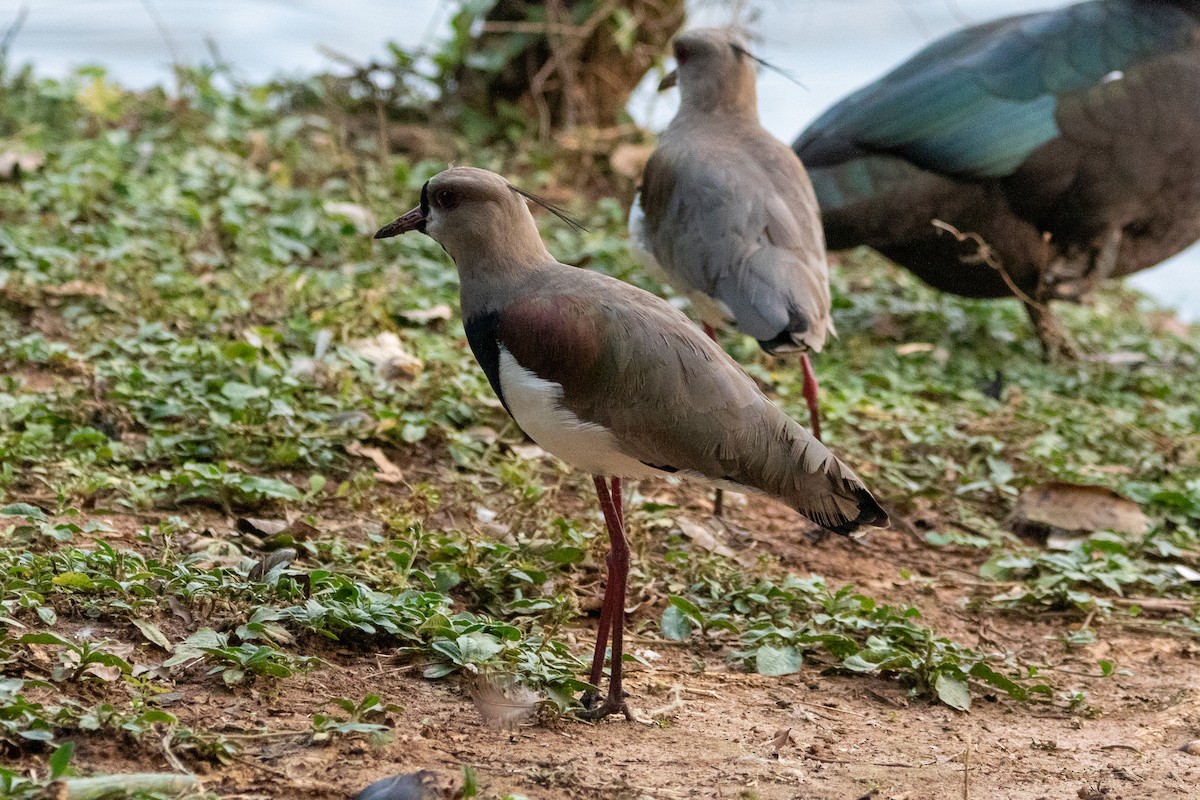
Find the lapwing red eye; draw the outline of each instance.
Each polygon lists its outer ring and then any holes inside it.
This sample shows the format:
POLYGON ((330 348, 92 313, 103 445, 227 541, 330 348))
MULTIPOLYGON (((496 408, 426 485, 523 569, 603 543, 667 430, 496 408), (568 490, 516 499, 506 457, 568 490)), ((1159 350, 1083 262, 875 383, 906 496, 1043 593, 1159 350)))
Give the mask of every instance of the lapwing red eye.
POLYGON ((687 61, 689 54, 687 48, 680 44, 676 44, 674 48, 674 52, 677 63, 681 66, 687 61))
POLYGON ((458 205, 459 201, 458 194, 449 189, 442 189, 434 192, 434 202, 436 206, 444 210, 452 209, 458 205))

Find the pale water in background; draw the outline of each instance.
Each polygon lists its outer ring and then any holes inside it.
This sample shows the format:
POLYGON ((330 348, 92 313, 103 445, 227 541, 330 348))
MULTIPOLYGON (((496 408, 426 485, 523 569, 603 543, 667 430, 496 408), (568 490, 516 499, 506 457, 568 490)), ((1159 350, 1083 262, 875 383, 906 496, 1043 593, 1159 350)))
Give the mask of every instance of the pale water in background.
MULTIPOLYGON (((362 61, 383 53, 383 43, 391 39, 407 47, 431 46, 443 33, 450 6, 445 0, 28 0, 0 0, 0 28, 6 27, 24 4, 31 9, 26 23, 14 42, 10 54, 16 62, 32 62, 44 74, 59 75, 82 63, 102 63, 118 81, 134 87, 169 82, 172 58, 192 62, 207 59, 207 39, 250 80, 281 73, 301 74, 339 67, 318 50, 318 44, 362 61)), ((763 0, 749 4, 758 10, 756 54, 795 75, 805 89, 768 70, 761 73, 760 104, 765 127, 788 142, 833 101, 876 77, 930 41, 964 24, 1063 4, 1052 0, 763 0)), ((1200 248, 1195 247, 1165 264, 1131 278, 1131 282, 1191 320, 1200 320, 1200 248)), ((676 99, 674 92, 655 97, 650 78, 630 106, 639 121, 659 128, 671 117, 676 99)), ((720 3, 699 2, 692 24, 727 22, 729 13, 720 3)))

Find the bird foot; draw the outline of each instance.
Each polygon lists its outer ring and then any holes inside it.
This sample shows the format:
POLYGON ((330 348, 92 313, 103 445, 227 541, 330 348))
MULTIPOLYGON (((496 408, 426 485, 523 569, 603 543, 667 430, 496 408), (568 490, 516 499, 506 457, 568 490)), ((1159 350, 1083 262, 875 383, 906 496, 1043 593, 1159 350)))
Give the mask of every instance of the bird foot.
POLYGON ((745 543, 753 540, 753 533, 749 530, 735 524, 726 518, 720 516, 712 517, 712 525, 708 526, 710 529, 718 527, 729 539, 739 544, 737 546, 745 547, 745 543))
POLYGON ((1039 325, 1037 330, 1038 336, 1043 348, 1044 359, 1049 363, 1062 362, 1071 362, 1080 360, 1083 354, 1074 340, 1055 324, 1045 326, 1039 325))
POLYGON ((714 491, 714 498, 712 508, 712 516, 718 520, 723 520, 724 502, 724 491, 719 488, 714 491))
POLYGON ((614 714, 619 713, 623 714, 628 721, 635 722, 646 722, 635 715, 628 705, 623 696, 619 698, 608 695, 602 703, 598 704, 599 696, 597 692, 588 691, 580 700, 586 710, 578 715, 581 719, 589 721, 597 721, 614 714))
POLYGON ((1027 304, 1025 306, 1036 333, 1042 345, 1044 358, 1047 362, 1074 361, 1081 359, 1082 353, 1075 342, 1061 327, 1048 305, 1043 303, 1035 304, 1027 304))

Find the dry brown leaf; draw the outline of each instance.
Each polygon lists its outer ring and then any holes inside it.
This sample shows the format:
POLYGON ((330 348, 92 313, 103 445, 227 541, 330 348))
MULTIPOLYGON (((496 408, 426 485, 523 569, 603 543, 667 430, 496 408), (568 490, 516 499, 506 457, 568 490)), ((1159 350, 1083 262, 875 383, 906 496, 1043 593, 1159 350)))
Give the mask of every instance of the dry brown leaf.
POLYGON ((1200 572, 1185 565, 1181 564, 1177 564, 1173 567, 1179 575, 1185 580, 1192 583, 1200 583, 1200 572))
POLYGON ((539 460, 550 456, 546 451, 536 444, 527 444, 510 445, 510 450, 521 459, 526 460, 539 460))
POLYGON ((86 667, 83 672, 99 679, 105 682, 114 682, 120 679, 121 675, 121 671, 119 667, 115 666, 109 666, 93 663, 86 667))
POLYGON ((236 529, 240 532, 254 538, 250 543, 254 547, 269 550, 285 547, 314 538, 320 533, 314 526, 298 518, 290 523, 285 520, 242 517, 236 520, 236 529))
POLYGON ((375 216, 370 210, 356 203, 331 201, 325 203, 323 208, 327 215, 341 217, 349 221, 362 233, 372 233, 378 226, 375 216))
POLYGON ((675 518, 674 522, 682 534, 693 541, 697 545, 708 551, 735 561, 745 566, 751 566, 757 559, 746 554, 739 554, 721 541, 710 527, 689 517, 681 516, 675 518))
POLYGON ((393 462, 378 448, 365 446, 358 442, 352 442, 345 447, 348 454, 370 459, 376 467, 375 479, 385 483, 394 484, 403 483, 403 474, 399 467, 393 462))
POLYGON ((1046 528, 1055 528, 1067 531, 1091 532, 1109 530, 1140 536, 1149 530, 1150 521, 1135 502, 1105 487, 1063 482, 1051 482, 1025 490, 1019 498, 1010 521, 1015 530, 1035 531, 1046 528))
POLYGON ((46 294, 54 296, 83 297, 105 297, 108 293, 107 289, 102 285, 81 280, 72 280, 60 285, 46 285, 41 288, 46 294))
POLYGON ((168 595, 167 599, 168 605, 175 616, 182 620, 185 624, 189 626, 193 624, 193 617, 189 609, 179 600, 176 597, 168 595))
POLYGON ((262 581, 275 567, 289 565, 297 556, 297 550, 285 547, 267 554, 264 558, 259 561, 249 570, 248 577, 249 581, 262 581))
POLYGON ((1191 335, 1192 326, 1181 320, 1174 312, 1166 310, 1152 312, 1148 317, 1147 323, 1150 330, 1155 333, 1162 334, 1169 334, 1184 338, 1191 335))
POLYGON ((435 322, 450 320, 453 313, 451 307, 446 304, 439 304, 427 309, 411 309, 400 311, 398 315, 403 319, 414 324, 425 325, 435 322))
POLYGON ((777 755, 782 749, 790 744, 795 744, 791 734, 793 730, 789 727, 778 730, 773 734, 773 738, 769 743, 773 748, 777 755))
POLYGON ((239 531, 265 537, 275 535, 288 527, 287 520, 282 520, 243 517, 236 520, 236 527, 239 531))
POLYGON ((0 179, 8 179, 19 173, 26 173, 34 171, 41 167, 45 160, 44 154, 26 152, 6 151, 0 153, 0 179))
MULTIPOLYGON (((320 534, 320 530, 314 526, 302 520, 296 519, 288 527, 281 532, 281 535, 290 535, 291 539, 296 542, 301 542, 316 538, 320 534)), ((267 544, 270 545, 276 542, 268 540, 267 544)))
POLYGON ((384 332, 372 338, 357 340, 350 343, 350 347, 357 353, 374 364, 377 374, 386 380, 391 380, 401 377, 414 377, 420 374, 423 369, 423 362, 405 350, 399 336, 391 332, 384 332))
POLYGON ((896 353, 901 356, 921 353, 925 353, 932 352, 936 347, 930 343, 912 342, 896 346, 896 353))
POLYGON ((869 324, 869 328, 872 333, 882 338, 899 339, 904 335, 904 330, 894 316, 889 313, 882 312, 876 314, 871 320, 869 324))
POLYGON ((627 178, 638 179, 655 148, 651 145, 623 143, 615 147, 609 157, 610 166, 614 172, 627 178))
POLYGON ((1084 360, 1096 363, 1102 363, 1117 366, 1131 366, 1148 362, 1148 357, 1143 353, 1132 351, 1114 351, 1104 353, 1092 354, 1085 357, 1084 360))

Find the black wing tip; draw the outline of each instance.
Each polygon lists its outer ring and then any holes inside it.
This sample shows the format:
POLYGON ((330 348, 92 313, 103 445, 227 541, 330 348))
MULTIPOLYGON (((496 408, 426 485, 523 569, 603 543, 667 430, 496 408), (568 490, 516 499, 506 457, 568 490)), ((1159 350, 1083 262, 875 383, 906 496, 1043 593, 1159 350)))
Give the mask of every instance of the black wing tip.
POLYGON ((890 525, 890 519, 888 515, 865 487, 860 485, 848 487, 853 493, 859 509, 858 517, 848 520, 836 525, 823 525, 829 530, 840 535, 848 536, 864 526, 885 528, 890 525))
POLYGON ((762 350, 768 354, 773 355, 778 353, 796 349, 796 346, 788 331, 783 331, 773 338, 768 340, 756 340, 762 350))
POLYGON ((808 315, 800 309, 793 306, 789 310, 789 320, 787 326, 770 339, 758 339, 757 342, 762 350, 771 355, 791 353, 809 349, 803 342, 804 335, 810 332, 812 325, 808 315))
POLYGON ((802 329, 792 330, 786 330, 769 340, 756 340, 762 350, 769 355, 783 355, 808 350, 805 346, 799 343, 793 333, 804 333, 808 330, 807 325, 802 329))

